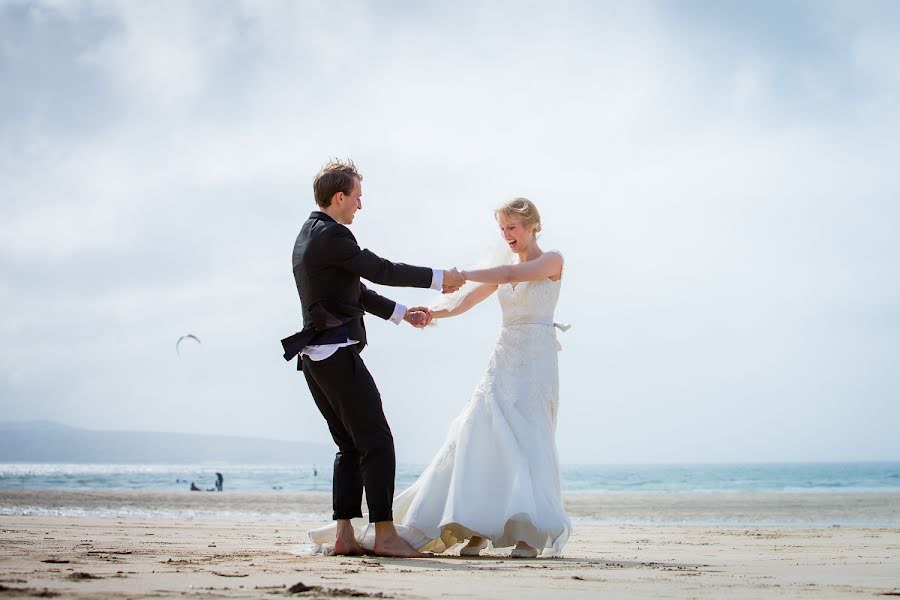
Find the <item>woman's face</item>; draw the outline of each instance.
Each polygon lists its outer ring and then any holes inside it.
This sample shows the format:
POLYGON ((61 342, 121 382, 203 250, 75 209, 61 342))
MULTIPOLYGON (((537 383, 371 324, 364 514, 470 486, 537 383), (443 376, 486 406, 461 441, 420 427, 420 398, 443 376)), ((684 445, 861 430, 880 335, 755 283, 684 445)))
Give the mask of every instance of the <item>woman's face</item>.
POLYGON ((519 218, 506 215, 501 213, 498 218, 499 225, 504 238, 512 252, 524 252, 534 240, 533 228, 526 225, 519 218))

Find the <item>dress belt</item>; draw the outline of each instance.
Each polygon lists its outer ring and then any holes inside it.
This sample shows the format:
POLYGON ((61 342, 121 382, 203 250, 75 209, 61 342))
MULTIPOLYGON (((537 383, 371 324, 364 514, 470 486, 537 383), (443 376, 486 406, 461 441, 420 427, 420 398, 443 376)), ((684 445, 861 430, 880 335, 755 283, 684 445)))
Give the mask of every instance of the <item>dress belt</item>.
POLYGON ((503 323, 502 326, 504 327, 521 326, 535 326, 554 327, 564 332, 569 330, 571 328, 571 324, 557 323, 558 322, 548 323, 526 322, 516 322, 514 323, 503 323))
MULTIPOLYGON (((565 332, 571 328, 571 324, 559 323, 555 322, 551 323, 521 322, 522 323, 504 323, 502 327, 532 326, 538 326, 550 328, 555 328, 565 332)), ((556 340, 556 347, 557 351, 561 351, 562 347, 558 340, 556 340)), ((556 337, 554 331, 554 339, 556 337)))

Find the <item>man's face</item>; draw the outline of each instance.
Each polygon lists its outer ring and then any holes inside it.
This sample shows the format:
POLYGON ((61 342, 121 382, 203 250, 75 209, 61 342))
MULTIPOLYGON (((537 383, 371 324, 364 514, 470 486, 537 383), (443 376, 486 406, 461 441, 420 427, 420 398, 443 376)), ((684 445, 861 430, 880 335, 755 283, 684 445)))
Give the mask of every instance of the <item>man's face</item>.
POLYGON ((339 211, 342 224, 348 225, 352 223, 356 212, 362 208, 361 201, 362 192, 361 187, 361 182, 354 178, 354 185, 349 194, 340 193, 338 197, 339 211))

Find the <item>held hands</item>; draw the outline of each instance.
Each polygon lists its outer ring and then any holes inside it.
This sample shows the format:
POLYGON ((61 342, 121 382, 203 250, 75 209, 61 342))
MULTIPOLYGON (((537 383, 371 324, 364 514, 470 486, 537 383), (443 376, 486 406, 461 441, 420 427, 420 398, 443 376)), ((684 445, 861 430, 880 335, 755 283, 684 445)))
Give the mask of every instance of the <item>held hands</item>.
POLYGON ((413 307, 408 309, 403 318, 406 321, 415 328, 423 328, 429 325, 433 319, 432 312, 426 307, 413 307))
POLYGON ((464 284, 466 280, 457 268, 452 268, 454 269, 444 271, 443 278, 442 293, 446 294, 451 293, 456 291, 464 284))

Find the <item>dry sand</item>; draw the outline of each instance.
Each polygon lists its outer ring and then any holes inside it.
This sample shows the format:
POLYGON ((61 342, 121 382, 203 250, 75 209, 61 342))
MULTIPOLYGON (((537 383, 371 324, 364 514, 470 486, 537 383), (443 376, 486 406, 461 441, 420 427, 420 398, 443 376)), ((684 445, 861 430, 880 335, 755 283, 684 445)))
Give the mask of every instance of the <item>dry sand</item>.
POLYGON ((900 596, 900 527, 896 527, 899 494, 572 495, 566 500, 576 523, 563 559, 511 560, 498 551, 473 560, 450 555, 418 560, 301 556, 294 554, 309 528, 321 525, 321 521, 303 521, 280 515, 321 513, 328 505, 327 494, 157 494, 142 492, 25 492, 0 489, 0 559, 0 598, 58 594, 62 597, 105 598, 201 597, 205 598, 342 597, 423 598, 566 598, 570 597, 691 598, 848 598, 900 596), (677 521, 749 521, 764 516, 767 521, 791 521, 791 525, 671 524, 677 521), (612 521, 647 520, 661 524, 586 524, 587 516, 612 521), (125 518, 95 516, 115 505, 128 507, 125 518), (211 508, 227 518, 184 518, 211 508), (828 525, 829 521, 882 522, 894 525, 828 525), (313 589, 292 595, 290 588, 300 583, 313 589), (155 517, 139 517, 140 511, 158 511, 155 517), (246 518, 253 507, 259 519, 246 518), (26 504, 33 514, 23 515, 26 504), (67 516, 47 515, 54 510, 67 516))

